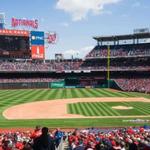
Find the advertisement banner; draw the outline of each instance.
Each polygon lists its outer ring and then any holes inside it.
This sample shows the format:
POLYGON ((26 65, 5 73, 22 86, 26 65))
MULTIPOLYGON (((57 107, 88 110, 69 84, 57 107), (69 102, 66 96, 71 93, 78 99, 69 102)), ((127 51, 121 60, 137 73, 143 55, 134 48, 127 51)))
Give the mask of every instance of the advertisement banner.
POLYGON ((65 84, 65 81, 59 81, 57 82, 51 82, 50 85, 51 88, 64 88, 65 84))
POLYGON ((11 22, 11 26, 14 27, 22 26, 29 27, 36 29, 38 28, 38 21, 36 18, 35 20, 23 19, 12 18, 11 22))
POLYGON ((44 32, 36 31, 31 31, 31 45, 44 45, 44 32))
POLYGON ((31 48, 32 59, 44 59, 45 57, 45 53, 44 46, 38 45, 32 45, 31 48))
POLYGON ((4 35, 15 36, 24 36, 22 37, 26 36, 24 37, 29 37, 29 32, 24 30, 16 30, 4 29, 0 29, 0 35, 4 35))

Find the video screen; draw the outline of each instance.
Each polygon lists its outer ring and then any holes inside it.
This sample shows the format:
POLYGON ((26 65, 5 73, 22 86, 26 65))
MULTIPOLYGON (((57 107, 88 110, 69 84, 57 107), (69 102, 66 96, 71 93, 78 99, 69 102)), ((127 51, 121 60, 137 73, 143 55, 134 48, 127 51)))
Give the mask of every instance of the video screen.
POLYGON ((30 47, 29 46, 29 37, 17 36, 9 36, 3 35, 5 36, 0 36, 0 42, 1 40, 0 45, 0 51, 26 51, 26 50, 28 51, 30 47))

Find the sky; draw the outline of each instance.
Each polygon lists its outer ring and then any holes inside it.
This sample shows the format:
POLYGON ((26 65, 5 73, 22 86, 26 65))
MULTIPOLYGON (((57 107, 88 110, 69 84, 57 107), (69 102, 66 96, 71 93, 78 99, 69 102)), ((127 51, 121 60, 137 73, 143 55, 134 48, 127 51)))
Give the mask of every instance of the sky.
POLYGON ((54 58, 55 53, 63 53, 65 58, 71 58, 72 56, 82 58, 96 45, 96 41, 91 37, 96 36, 100 36, 122 34, 128 34, 133 33, 133 30, 139 28, 150 28, 150 0, 0 0, 0 12, 5 12, 6 22, 6 28, 11 28, 11 18, 13 17, 17 18, 38 19, 39 23, 39 27, 38 30, 41 31, 48 32, 48 31, 57 33, 57 40, 56 44, 46 45, 46 59, 50 59, 54 58))

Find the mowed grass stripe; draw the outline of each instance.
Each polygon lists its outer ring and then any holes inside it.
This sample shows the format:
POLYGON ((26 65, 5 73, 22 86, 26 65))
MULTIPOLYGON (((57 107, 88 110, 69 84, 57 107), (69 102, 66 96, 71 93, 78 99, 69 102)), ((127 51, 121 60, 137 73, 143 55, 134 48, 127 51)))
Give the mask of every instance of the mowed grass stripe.
POLYGON ((105 107, 101 104, 103 103, 96 103, 97 105, 100 109, 102 116, 108 116, 107 112, 105 111, 105 107))
POLYGON ((27 93, 27 91, 24 93, 16 95, 18 96, 13 97, 12 105, 13 104, 14 105, 22 103, 26 103, 29 101, 26 99, 24 99, 28 96, 32 96, 33 94, 34 93, 38 91, 28 91, 27 93))
POLYGON ((103 94, 103 97, 115 97, 107 91, 106 91, 103 89, 95 89, 98 91, 102 94, 103 94))
POLYGON ((82 103, 82 104, 85 108, 86 112, 85 116, 94 116, 94 114, 89 105, 87 104, 89 103, 82 103))
MULTIPOLYGON (((121 94, 119 90, 119 92, 114 92, 109 90, 110 93, 116 95, 116 97, 129 97, 129 96, 122 92, 121 94)), ((109 91, 107 89, 104 90, 109 91)))
POLYGON ((50 96, 52 100, 55 99, 53 100, 58 99, 59 99, 59 97, 60 89, 56 89, 58 88, 54 89, 53 88, 54 92, 50 95, 52 96, 50 96))
POLYGON ((78 97, 81 98, 87 98, 88 97, 86 92, 83 92, 83 91, 80 87, 77 92, 78 93, 78 97))
POLYGON ((45 91, 40 90, 36 91, 34 94, 34 92, 30 95, 29 95, 26 97, 24 98, 28 99, 29 102, 34 101, 40 101, 44 98, 42 96, 48 92, 44 92, 46 91, 44 90, 45 91))
POLYGON ((102 89, 102 91, 107 93, 108 94, 112 97, 124 97, 126 96, 122 94, 124 93, 118 94, 117 92, 113 92, 109 90, 105 89, 102 89))
POLYGON ((3 101, 0 102, 0 106, 6 106, 4 105, 10 106, 8 105, 18 104, 19 102, 18 101, 22 102, 21 97, 28 93, 28 91, 21 92, 19 91, 15 93, 16 94, 8 98, 3 101))
POLYGON ((108 105, 108 103, 102 102, 102 103, 106 108, 107 106, 107 110, 113 115, 111 116, 120 116, 120 113, 119 113, 108 105))
POLYGON ((72 109, 73 105, 71 104, 67 104, 67 113, 69 114, 73 114, 73 107, 72 109))
POLYGON ((140 105, 142 104, 135 103, 131 104, 135 107, 139 108, 141 110, 147 114, 147 115, 150 114, 150 111, 143 106, 140 105))
MULTIPOLYGON (((35 93, 39 93, 39 92, 35 90, 36 91, 30 91, 30 94, 28 91, 28 94, 25 94, 21 97, 23 98, 15 98, 17 99, 10 104, 13 105, 21 104, 29 102, 33 102, 33 99, 30 99, 32 96, 33 95, 37 94, 35 93), (27 98, 28 97, 30 98, 28 100, 24 100, 24 98, 27 98)), ((7 106, 8 108, 8 105, 7 106)))
POLYGON ((64 98, 72 98, 73 97, 71 91, 71 89, 65 89, 66 91, 66 97, 64 98))
POLYGON ((38 95, 37 100, 45 100, 47 98, 45 98, 47 94, 48 90, 46 89, 44 90, 43 90, 39 92, 39 97, 38 95))
POLYGON ((62 89, 55 89, 55 94, 53 95, 53 99, 61 99, 62 97, 62 89))
POLYGON ((43 98, 43 99, 48 100, 49 100, 54 96, 52 96, 55 91, 54 89, 50 89, 52 90, 47 90, 47 92, 46 92, 44 97, 43 98))
POLYGON ((77 92, 75 92, 75 89, 71 89, 72 98, 77 98, 78 96, 77 92))
POLYGON ((72 114, 77 114, 76 109, 74 105, 75 104, 69 104, 72 108, 72 114))
POLYGON ((121 91, 119 93, 126 95, 128 97, 137 97, 137 96, 129 92, 125 92, 121 91))
POLYGON ((96 111, 98 114, 98 116, 103 116, 103 112, 101 112, 101 108, 95 103, 93 103, 93 107, 94 106, 96 111))
POLYGON ((108 108, 110 108, 106 103, 106 106, 103 102, 99 103, 102 105, 104 110, 107 114, 107 116, 114 116, 115 114, 108 108))
MULTIPOLYGON (((123 103, 125 103, 129 106, 131 106, 135 108, 137 109, 135 110, 139 110, 137 111, 141 112, 141 115, 147 115, 147 111, 146 113, 145 110, 141 109, 140 106, 136 106, 135 103, 131 102, 133 103, 125 102, 123 103)), ((136 115, 136 114, 135 113, 135 115, 136 115)))
POLYGON ((76 105, 78 109, 79 114, 83 115, 84 113, 84 111, 81 106, 81 105, 80 101, 79 103, 76 103, 76 105))
POLYGON ((81 112, 81 111, 78 106, 76 102, 74 105, 74 106, 76 114, 80 114, 81 112))
POLYGON ((79 89, 80 92, 84 94, 82 95, 85 95, 85 97, 93 97, 95 96, 91 93, 86 90, 88 89, 79 89))
POLYGON ((82 105, 83 104, 79 102, 78 105, 79 105, 81 110, 82 110, 82 115, 86 115, 87 111, 86 113, 86 108, 82 105))
POLYGON ((39 94, 34 94, 37 95, 34 99, 39 100, 37 101, 43 100, 47 100, 54 99, 56 92, 57 92, 56 89, 53 89, 49 90, 45 90, 44 94, 43 92, 42 94, 40 90, 39 93, 39 94), (38 95, 40 94, 40 98, 38 95), (44 95, 44 96, 43 97, 43 95, 44 95))
POLYGON ((20 93, 21 94, 23 93, 19 91, 19 90, 17 91, 6 95, 5 98, 1 99, 1 101, 5 101, 9 99, 13 99, 14 97, 20 93))
POLYGON ((90 105, 91 109, 96 117, 97 116, 99 115, 99 114, 97 110, 93 104, 94 103, 87 103, 90 105))
POLYGON ((80 89, 75 89, 74 92, 76 96, 76 98, 82 98, 86 97, 85 94, 80 91, 80 89))
POLYGON ((150 103, 148 102, 142 102, 144 103, 138 102, 139 104, 140 105, 145 108, 149 110, 150 110, 150 103))
POLYGON ((7 97, 5 96, 11 94, 14 94, 10 92, 12 91, 6 90, 8 91, 3 90, 5 91, 1 91, 0 96, 0 101, 1 99, 4 100, 2 99, 7 97))
POLYGON ((87 91, 91 93, 93 95, 95 96, 93 97, 103 97, 103 95, 99 92, 94 89, 87 89, 87 91))

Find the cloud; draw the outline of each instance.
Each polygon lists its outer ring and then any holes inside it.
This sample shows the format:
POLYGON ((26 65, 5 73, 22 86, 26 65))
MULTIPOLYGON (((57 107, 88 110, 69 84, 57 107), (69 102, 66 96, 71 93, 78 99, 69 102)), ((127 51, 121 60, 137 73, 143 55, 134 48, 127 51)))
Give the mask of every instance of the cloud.
POLYGON ((107 5, 111 4, 115 4, 121 1, 122 0, 58 0, 56 6, 56 8, 62 10, 67 13, 68 13, 72 16, 72 20, 74 21, 78 21, 86 18, 89 13, 91 13, 95 15, 101 14, 104 10, 104 6, 107 5))
POLYGON ((62 25, 61 26, 65 27, 69 27, 69 23, 65 22, 64 22, 60 24, 62 25))
POLYGON ((71 58, 73 55, 75 59, 77 57, 81 58, 85 57, 94 47, 95 46, 86 46, 77 50, 73 49, 70 49, 63 52, 65 53, 63 53, 65 58, 71 58))
POLYGON ((132 7, 134 8, 142 6, 140 5, 142 4, 138 1, 134 2, 136 3, 133 3, 132 7))
POLYGON ((71 49, 69 50, 67 50, 63 53, 69 55, 74 55, 78 53, 79 53, 79 51, 71 49))
MULTIPOLYGON (((95 46, 88 46, 81 48, 80 51, 81 52, 87 53, 91 51, 94 47, 95 46)), ((85 53, 85 55, 86 55, 86 54, 85 53)))

